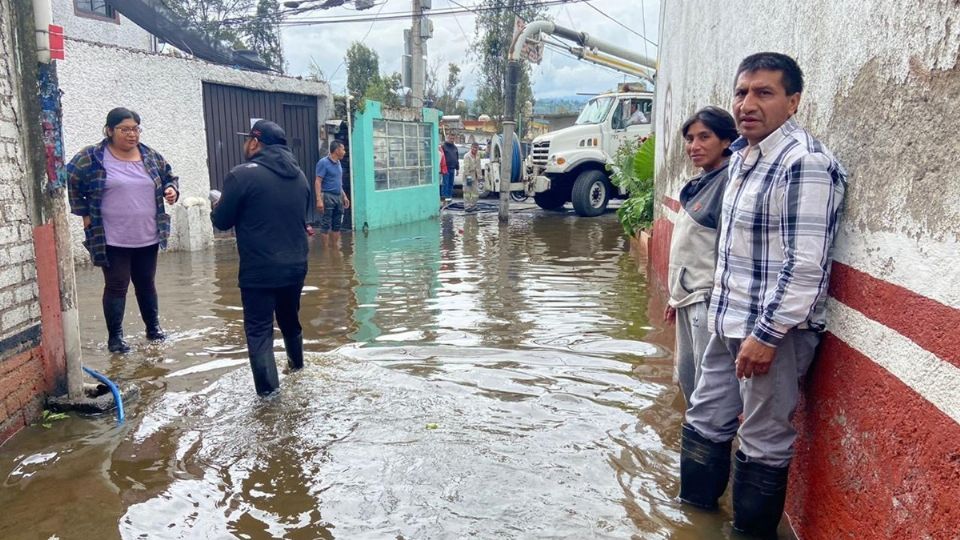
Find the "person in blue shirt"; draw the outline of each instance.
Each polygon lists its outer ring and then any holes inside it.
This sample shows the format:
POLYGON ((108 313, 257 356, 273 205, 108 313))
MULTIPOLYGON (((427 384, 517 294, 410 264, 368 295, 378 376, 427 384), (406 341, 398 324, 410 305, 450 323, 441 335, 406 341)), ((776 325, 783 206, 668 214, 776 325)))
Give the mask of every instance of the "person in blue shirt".
POLYGON ((317 162, 315 175, 316 209, 322 214, 320 230, 321 241, 324 246, 329 246, 332 240, 336 246, 339 241, 344 210, 350 208, 350 201, 343 189, 343 171, 340 161, 344 156, 346 152, 342 143, 338 141, 331 141, 330 150, 327 156, 317 162))

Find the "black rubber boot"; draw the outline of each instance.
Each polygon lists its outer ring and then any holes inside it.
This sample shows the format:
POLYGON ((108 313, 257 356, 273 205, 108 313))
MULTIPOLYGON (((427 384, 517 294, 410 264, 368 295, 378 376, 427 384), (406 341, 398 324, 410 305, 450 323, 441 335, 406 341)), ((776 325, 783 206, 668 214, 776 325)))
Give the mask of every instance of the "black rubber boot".
POLYGON ((137 295, 137 297, 142 319, 145 325, 147 339, 153 341, 163 340, 166 336, 159 323, 159 314, 158 297, 156 293, 151 294, 137 295))
POLYGON ((783 512, 787 488, 789 467, 779 468, 757 463, 748 462, 742 452, 737 450, 733 484, 734 529, 743 534, 759 538, 777 538, 776 531, 783 512))
POLYGON ((123 338, 123 330, 122 326, 125 308, 126 297, 104 297, 102 301, 103 311, 108 333, 108 348, 109 352, 123 354, 130 352, 130 348, 123 338))
POLYGON ((681 474, 680 501, 707 510, 717 510, 718 501, 724 492, 729 481, 730 469, 730 458, 732 442, 716 443, 704 438, 689 425, 684 422, 682 430, 680 468, 681 474))
POLYGON ((251 356, 250 361, 254 382, 257 394, 261 396, 266 396, 277 390, 280 385, 274 354, 271 349, 267 352, 251 356))
POLYGON ((302 333, 300 333, 291 338, 284 337, 284 341, 289 368, 294 371, 302 369, 304 366, 303 343, 302 333))

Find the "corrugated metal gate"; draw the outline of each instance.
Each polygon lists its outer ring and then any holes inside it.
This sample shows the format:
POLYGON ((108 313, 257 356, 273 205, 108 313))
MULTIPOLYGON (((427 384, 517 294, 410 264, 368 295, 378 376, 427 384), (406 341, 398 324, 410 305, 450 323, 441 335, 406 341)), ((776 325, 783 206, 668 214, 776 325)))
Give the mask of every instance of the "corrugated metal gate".
POLYGON ((206 133, 208 164, 211 189, 222 190, 223 180, 231 168, 243 162, 242 147, 243 140, 236 133, 249 131, 251 118, 259 118, 271 120, 281 125, 287 134, 289 145, 311 185, 314 177, 314 167, 319 158, 318 110, 317 96, 274 92, 268 92, 203 82, 203 99, 206 133))

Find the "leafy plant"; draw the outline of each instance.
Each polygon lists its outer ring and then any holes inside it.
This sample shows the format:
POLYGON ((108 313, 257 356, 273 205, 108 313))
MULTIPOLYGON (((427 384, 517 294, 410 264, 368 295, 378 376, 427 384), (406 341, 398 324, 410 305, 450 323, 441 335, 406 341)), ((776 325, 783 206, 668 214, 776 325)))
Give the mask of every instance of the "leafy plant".
POLYGON ((69 417, 66 413, 55 413, 49 410, 44 410, 41 417, 37 423, 44 428, 49 429, 54 422, 66 419, 69 417))
POLYGON ((655 136, 651 135, 644 140, 635 142, 630 141, 622 145, 613 157, 613 162, 606 167, 611 173, 611 179, 614 184, 626 190, 630 195, 617 211, 618 217, 626 233, 631 236, 642 230, 650 228, 653 222, 654 194, 654 162, 655 136))

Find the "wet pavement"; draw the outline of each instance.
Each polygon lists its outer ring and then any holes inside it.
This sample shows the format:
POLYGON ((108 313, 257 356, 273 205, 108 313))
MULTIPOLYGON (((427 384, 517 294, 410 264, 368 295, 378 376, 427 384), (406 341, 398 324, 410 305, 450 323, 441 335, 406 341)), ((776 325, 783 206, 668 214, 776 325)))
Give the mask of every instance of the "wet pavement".
MULTIPOLYGON (((331 538, 728 538, 730 513, 703 514, 676 504, 681 401, 671 381, 670 333, 659 327, 660 306, 649 306, 647 284, 612 213, 593 220, 527 209, 515 213, 507 229, 500 228, 495 214, 446 213, 440 220, 344 236, 342 250, 325 250, 314 240, 301 314, 309 359, 306 370, 283 377, 281 395, 267 401, 256 397, 246 362, 234 245, 224 240, 207 252, 163 254, 158 269, 162 322, 171 337, 162 344, 146 344, 131 291, 125 328, 134 352, 124 357, 108 355, 100 307, 102 275, 92 267, 78 270, 85 363, 115 379, 139 383, 143 396, 127 406, 128 423, 118 427, 112 417, 72 417, 46 428, 31 426, 0 448, 0 538, 279 538, 302 539, 331 538)), ((282 340, 276 332, 278 360, 283 361, 282 340)))

